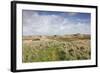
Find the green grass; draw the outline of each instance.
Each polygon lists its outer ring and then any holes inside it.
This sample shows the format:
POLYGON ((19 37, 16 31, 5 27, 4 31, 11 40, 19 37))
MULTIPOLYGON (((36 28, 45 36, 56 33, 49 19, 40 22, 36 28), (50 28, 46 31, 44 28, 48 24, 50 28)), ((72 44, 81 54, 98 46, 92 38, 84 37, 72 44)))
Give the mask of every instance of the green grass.
POLYGON ((22 57, 23 55, 22 61, 26 63, 29 62, 38 62, 53 61, 61 61, 68 60, 66 61, 71 60, 86 60, 91 58, 90 45, 86 44, 88 45, 85 45, 82 43, 74 41, 34 41, 30 44, 28 44, 23 42, 22 57))

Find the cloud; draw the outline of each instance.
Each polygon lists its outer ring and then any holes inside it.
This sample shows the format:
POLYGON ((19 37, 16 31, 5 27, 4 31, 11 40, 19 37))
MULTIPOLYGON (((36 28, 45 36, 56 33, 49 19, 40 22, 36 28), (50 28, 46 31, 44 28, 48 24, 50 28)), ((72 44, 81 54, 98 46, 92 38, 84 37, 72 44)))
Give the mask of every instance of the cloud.
POLYGON ((59 15, 55 14, 49 14, 47 15, 43 14, 43 15, 38 13, 38 11, 23 11, 23 35, 59 35, 68 34, 81 33, 85 33, 90 34, 90 25, 87 23, 82 23, 84 22, 80 23, 82 22, 77 22, 77 25, 75 21, 73 22, 68 18, 66 17, 65 19, 65 17, 58 14, 59 15))
POLYGON ((68 15, 70 16, 74 16, 78 14, 79 13, 73 12, 69 12, 68 15))

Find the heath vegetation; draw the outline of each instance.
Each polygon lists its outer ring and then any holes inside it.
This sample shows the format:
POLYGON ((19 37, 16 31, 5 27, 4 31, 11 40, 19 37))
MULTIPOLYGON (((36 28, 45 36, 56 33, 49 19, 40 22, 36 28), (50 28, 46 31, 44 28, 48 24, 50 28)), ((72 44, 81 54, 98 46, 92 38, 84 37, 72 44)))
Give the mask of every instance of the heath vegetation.
POLYGON ((38 62, 53 61, 62 61, 67 60, 65 61, 76 60, 87 60, 91 58, 91 48, 90 41, 91 43, 90 38, 91 40, 90 35, 86 34, 73 34, 71 35, 56 35, 48 36, 44 35, 40 36, 42 35, 32 36, 23 36, 23 42, 22 57, 22 61, 26 63, 29 62, 38 62))

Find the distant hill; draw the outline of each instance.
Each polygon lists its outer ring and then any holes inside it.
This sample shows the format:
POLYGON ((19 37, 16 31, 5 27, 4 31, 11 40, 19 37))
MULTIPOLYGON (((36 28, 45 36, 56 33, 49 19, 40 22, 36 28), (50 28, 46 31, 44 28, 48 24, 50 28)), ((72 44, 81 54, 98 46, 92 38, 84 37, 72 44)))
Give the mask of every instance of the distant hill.
POLYGON ((54 35, 50 36, 44 35, 39 35, 27 36, 23 36, 23 40, 35 40, 33 41, 40 40, 64 40, 62 41, 66 40, 64 41, 69 40, 73 40, 77 39, 75 40, 79 39, 83 40, 81 39, 90 39, 90 37, 91 39, 90 34, 82 34, 76 33, 78 34, 65 35, 54 35))

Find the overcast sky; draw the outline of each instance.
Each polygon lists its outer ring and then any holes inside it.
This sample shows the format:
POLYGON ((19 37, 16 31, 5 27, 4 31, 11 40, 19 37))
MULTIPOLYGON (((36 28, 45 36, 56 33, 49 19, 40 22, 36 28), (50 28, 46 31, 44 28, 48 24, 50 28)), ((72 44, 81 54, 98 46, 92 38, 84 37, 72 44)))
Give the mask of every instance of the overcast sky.
POLYGON ((85 34, 90 34, 90 28, 91 24, 90 26, 91 22, 90 24, 91 20, 90 21, 91 17, 91 14, 89 13, 84 13, 68 12, 63 12, 47 11, 39 11, 27 10, 23 10, 23 14, 22 12, 23 19, 22 17, 23 21, 22 20, 23 24, 23 35, 26 35, 24 36, 29 35, 57 35, 72 34, 78 33, 85 34))

